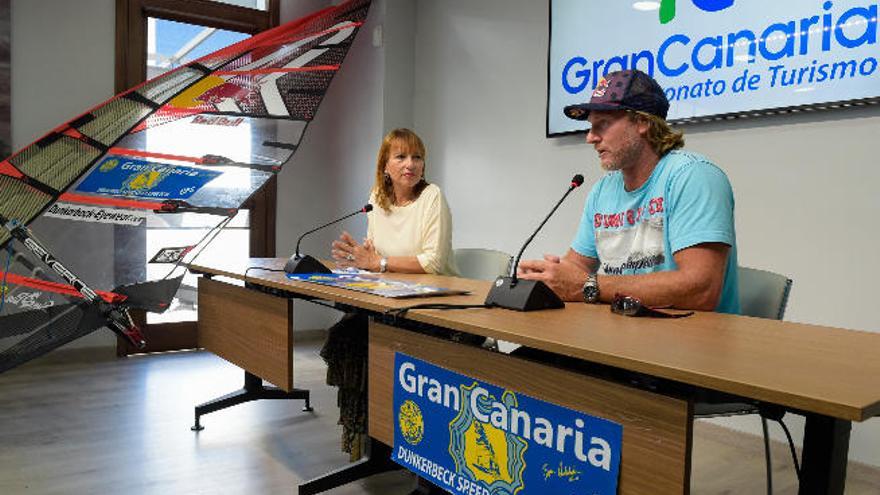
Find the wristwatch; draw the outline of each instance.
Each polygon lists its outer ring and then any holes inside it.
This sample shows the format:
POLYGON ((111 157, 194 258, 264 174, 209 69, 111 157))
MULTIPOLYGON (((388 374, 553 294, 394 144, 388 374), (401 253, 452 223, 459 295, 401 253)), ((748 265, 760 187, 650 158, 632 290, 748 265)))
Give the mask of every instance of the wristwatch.
POLYGON ((383 257, 380 259, 379 266, 379 272, 384 274, 387 270, 388 261, 387 257, 383 257))
POLYGON ((599 298, 600 292, 598 284, 598 280, 596 274, 589 274, 582 288, 582 291, 584 302, 594 304, 599 302, 599 298))

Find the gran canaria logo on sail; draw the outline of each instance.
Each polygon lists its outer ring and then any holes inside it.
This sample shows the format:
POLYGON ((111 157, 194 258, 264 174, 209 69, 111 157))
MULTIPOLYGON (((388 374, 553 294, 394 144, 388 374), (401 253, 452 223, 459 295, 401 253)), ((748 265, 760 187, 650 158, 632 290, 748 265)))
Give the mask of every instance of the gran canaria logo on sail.
POLYGON ((484 479, 489 483, 511 484, 510 494, 517 491, 516 483, 521 483, 522 457, 530 442, 568 456, 573 453, 576 459, 587 466, 610 472, 612 468, 613 450, 608 440, 584 431, 586 421, 577 417, 572 424, 555 423, 546 417, 534 416, 528 411, 520 408, 515 394, 507 390, 498 399, 476 381, 471 386, 459 388, 418 372, 415 364, 405 360, 398 368, 398 381, 402 390, 459 413, 450 424, 450 453, 455 461, 457 469, 470 471, 476 479, 484 479))

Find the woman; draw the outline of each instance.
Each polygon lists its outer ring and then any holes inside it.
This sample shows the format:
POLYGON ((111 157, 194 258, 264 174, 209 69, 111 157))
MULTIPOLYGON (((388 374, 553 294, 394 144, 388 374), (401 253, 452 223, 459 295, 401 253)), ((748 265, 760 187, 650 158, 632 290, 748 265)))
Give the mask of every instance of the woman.
POLYGON ((369 202, 375 207, 368 215, 367 239, 360 245, 346 231, 333 243, 331 254, 341 267, 352 267, 377 272, 424 273, 457 275, 452 255, 451 242, 452 221, 449 209, 439 188, 425 180, 425 147, 421 139, 410 129, 395 129, 385 136, 378 154, 375 179, 369 202))
MULTIPOLYGON (((374 208, 368 215, 367 238, 360 245, 346 231, 332 245, 331 254, 341 267, 352 267, 377 272, 426 273, 456 275, 451 246, 451 214, 440 189, 425 180, 425 147, 421 139, 410 129, 396 129, 385 135, 378 153, 375 183, 369 199, 374 208)), ((361 314, 350 313, 330 329, 321 354, 328 366, 327 384, 339 387, 340 422, 343 426, 343 451, 350 453, 352 462, 360 458, 366 437, 367 410, 366 389, 367 318, 361 314)))

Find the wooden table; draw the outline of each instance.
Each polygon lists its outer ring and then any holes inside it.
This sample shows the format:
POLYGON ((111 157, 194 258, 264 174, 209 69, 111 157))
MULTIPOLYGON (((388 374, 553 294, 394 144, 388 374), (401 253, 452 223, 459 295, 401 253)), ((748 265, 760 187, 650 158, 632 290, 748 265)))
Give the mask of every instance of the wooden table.
MULTIPOLYGON (((724 393, 777 405, 806 417, 800 494, 843 494, 851 421, 863 421, 880 413, 880 359, 880 334, 704 312, 682 319, 627 318, 612 314, 605 305, 569 304, 564 309, 524 313, 496 308, 452 311, 432 310, 411 310, 395 327, 422 324, 500 339, 583 361, 680 384, 694 390, 724 393)), ((252 259, 245 262, 191 266, 194 272, 229 277, 278 295, 321 299, 375 314, 425 301, 395 300, 326 286, 290 281, 284 274, 259 269, 283 267, 284 259, 252 259)), ((441 298, 444 303, 469 304, 483 302, 491 283, 441 276, 389 274, 391 278, 472 291, 471 295, 441 298)), ((383 324, 371 330, 371 357, 384 348, 413 348, 413 342, 393 342, 407 335, 383 324)), ((371 388, 370 435, 388 443, 387 415, 373 413, 380 399, 380 388, 371 388)), ((630 458, 625 457, 621 466, 621 494, 639 475, 626 468, 630 458)), ((420 341, 426 337, 409 332, 418 343, 415 347, 455 345, 447 342, 420 341)), ((475 361, 469 360, 442 366, 468 374, 467 363, 475 361)), ((686 493, 689 474, 689 461, 684 461, 682 486, 686 493)), ((683 433, 686 438, 683 455, 690 456, 690 426, 683 433)), ((497 360, 500 366, 514 357, 496 354, 488 359, 497 360)), ((685 396, 687 422, 691 422, 692 408, 685 396)), ((476 370, 475 378, 485 374, 485 370, 476 370)))

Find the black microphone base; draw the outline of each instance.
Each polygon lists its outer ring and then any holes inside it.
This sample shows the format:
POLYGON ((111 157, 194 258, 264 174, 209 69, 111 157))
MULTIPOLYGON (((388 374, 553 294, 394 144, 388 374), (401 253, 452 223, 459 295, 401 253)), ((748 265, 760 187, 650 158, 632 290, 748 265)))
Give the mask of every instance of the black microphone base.
POLYGON ((486 305, 521 311, 530 311, 546 309, 555 309, 564 308, 564 302, 542 281, 518 279, 514 282, 511 277, 499 277, 494 283, 485 301, 486 305))
POLYGON ((286 273, 293 273, 297 274, 310 273, 332 273, 331 270, 316 259, 308 255, 302 256, 293 255, 286 263, 284 269, 286 273))

